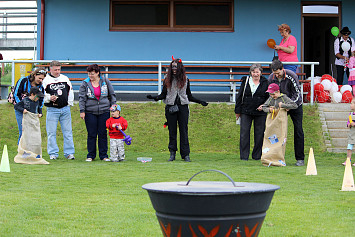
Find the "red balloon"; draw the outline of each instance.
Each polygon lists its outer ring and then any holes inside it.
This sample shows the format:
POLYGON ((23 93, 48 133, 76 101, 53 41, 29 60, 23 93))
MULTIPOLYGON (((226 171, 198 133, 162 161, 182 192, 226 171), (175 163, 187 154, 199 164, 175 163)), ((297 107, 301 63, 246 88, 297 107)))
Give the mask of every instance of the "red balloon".
MULTIPOLYGON (((310 98, 311 94, 310 92, 306 94, 306 98, 307 102, 310 102, 310 98)), ((316 101, 317 96, 315 92, 313 96, 313 101, 316 101)))
POLYGON ((330 103, 331 103, 331 99, 330 92, 329 91, 325 91, 328 95, 328 100, 325 102, 330 103))
POLYGON ((311 87, 310 83, 304 83, 303 86, 303 91, 306 92, 310 92, 311 88, 311 87))
POLYGON ((349 91, 345 91, 342 95, 342 103, 351 103, 351 101, 353 97, 352 93, 349 91))
POLYGON ((319 92, 323 92, 324 90, 324 86, 320 83, 318 83, 314 85, 314 90, 316 93, 319 92))
POLYGON ((329 98, 329 94, 326 92, 325 91, 317 93, 317 100, 319 103, 323 103, 327 102, 329 98))
POLYGON ((322 81, 326 79, 330 80, 332 83, 333 81, 336 82, 335 77, 334 79, 331 75, 327 74, 325 74, 321 77, 321 81, 322 81))

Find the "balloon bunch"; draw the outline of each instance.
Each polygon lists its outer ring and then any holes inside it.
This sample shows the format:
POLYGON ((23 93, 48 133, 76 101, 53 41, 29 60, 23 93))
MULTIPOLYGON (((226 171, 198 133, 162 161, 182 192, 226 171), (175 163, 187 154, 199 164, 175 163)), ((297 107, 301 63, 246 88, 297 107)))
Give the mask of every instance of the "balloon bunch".
MULTIPOLYGON (((335 79, 331 75, 325 74, 321 77, 314 77, 314 101, 321 103, 331 102, 336 103, 350 103, 352 99, 352 88, 350 85, 338 86, 335 79)), ((310 83, 304 83, 303 88, 304 92, 308 92, 306 96, 306 100, 310 102, 310 83)))

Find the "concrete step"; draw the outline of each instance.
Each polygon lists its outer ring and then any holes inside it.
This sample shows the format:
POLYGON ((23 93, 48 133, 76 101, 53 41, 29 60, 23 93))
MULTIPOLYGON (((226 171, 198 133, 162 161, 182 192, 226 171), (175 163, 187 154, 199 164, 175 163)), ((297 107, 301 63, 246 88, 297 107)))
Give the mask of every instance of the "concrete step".
POLYGON ((324 104, 318 104, 318 108, 320 115, 320 120, 322 123, 323 132, 325 137, 325 143, 327 147, 327 152, 340 153, 346 153, 348 128, 347 127, 347 120, 350 110, 350 104, 340 103, 339 104, 333 103, 326 103, 324 104), (329 137, 331 142, 328 141, 329 137))
POLYGON ((328 129, 329 136, 332 138, 347 138, 348 134, 348 131, 350 130, 346 129, 328 129))
POLYGON ((350 104, 346 103, 320 103, 319 105, 318 103, 318 108, 323 111, 326 112, 342 111, 346 111, 350 112, 350 104))
POLYGON ((328 153, 329 152, 336 153, 347 153, 347 151, 346 147, 344 148, 327 148, 328 153))
POLYGON ((349 117, 349 112, 345 111, 344 112, 342 111, 337 111, 331 112, 327 111, 329 112, 324 112, 325 119, 328 120, 332 120, 347 121, 348 115, 349 117))
POLYGON ((327 124, 328 129, 345 129, 347 128, 347 124, 346 121, 326 121, 326 126, 327 124))
POLYGON ((346 148, 348 143, 348 139, 346 138, 331 138, 331 141, 332 147, 336 148, 334 147, 337 147, 342 148, 342 147, 346 148))

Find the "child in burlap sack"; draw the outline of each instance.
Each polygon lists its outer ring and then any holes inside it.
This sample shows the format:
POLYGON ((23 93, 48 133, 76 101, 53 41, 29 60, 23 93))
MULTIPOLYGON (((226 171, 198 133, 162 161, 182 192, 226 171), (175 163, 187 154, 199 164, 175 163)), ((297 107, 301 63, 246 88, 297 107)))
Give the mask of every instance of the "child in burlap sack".
POLYGON ((266 122, 266 127, 264 135, 264 140, 263 144, 261 161, 263 165, 268 166, 272 165, 275 166, 286 166, 284 155, 285 157, 285 151, 287 136, 287 111, 291 109, 295 109, 298 107, 297 104, 284 94, 280 93, 279 85, 273 83, 269 85, 267 92, 271 95, 268 100, 262 105, 257 109, 265 112, 269 112, 266 122))
POLYGON ((18 153, 13 160, 17 163, 30 164, 50 164, 42 158, 41 137, 40 124, 39 119, 43 115, 38 113, 39 109, 39 98, 43 98, 44 94, 40 90, 38 87, 32 87, 29 92, 30 96, 26 97, 14 106, 16 110, 23 113, 22 132, 23 132, 18 145, 18 153))

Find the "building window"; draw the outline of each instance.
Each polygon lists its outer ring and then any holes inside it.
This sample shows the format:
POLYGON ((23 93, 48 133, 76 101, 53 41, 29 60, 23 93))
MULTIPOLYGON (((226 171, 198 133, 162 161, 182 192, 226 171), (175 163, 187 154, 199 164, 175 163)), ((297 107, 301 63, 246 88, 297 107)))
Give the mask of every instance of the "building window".
POLYGON ((151 1, 129 1, 111 0, 110 7, 110 30, 115 31, 229 31, 233 31, 233 20, 234 10, 233 8, 234 0, 214 1, 210 0, 204 1, 189 1, 175 0, 165 1, 161 0, 151 1))

